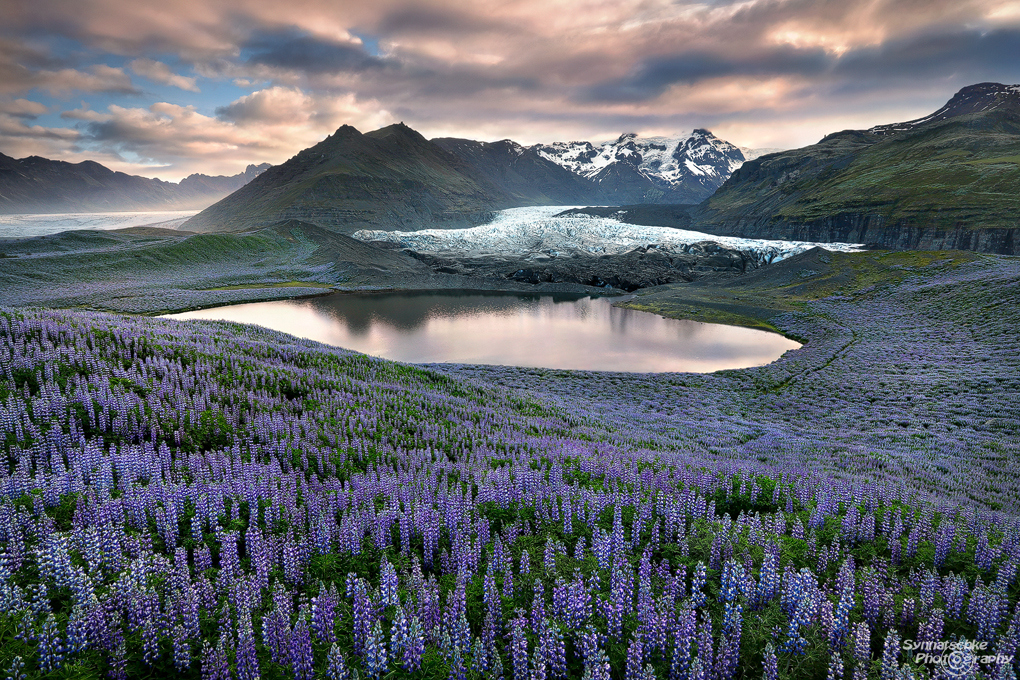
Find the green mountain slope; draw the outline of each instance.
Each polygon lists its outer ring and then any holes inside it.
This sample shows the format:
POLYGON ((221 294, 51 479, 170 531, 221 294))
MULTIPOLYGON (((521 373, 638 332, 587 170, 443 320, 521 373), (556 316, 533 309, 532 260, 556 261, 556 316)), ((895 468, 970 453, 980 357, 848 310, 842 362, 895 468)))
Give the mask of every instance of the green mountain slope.
POLYGON ((189 220, 182 228, 197 231, 233 231, 254 228, 287 219, 297 219, 346 233, 368 226, 395 228, 420 228, 426 225, 464 226, 483 217, 486 212, 515 204, 507 193, 474 172, 464 161, 429 141, 402 123, 364 134, 345 125, 323 141, 264 173, 252 182, 189 220))
POLYGON ((1020 88, 988 83, 964 88, 941 110, 919 121, 877 127, 867 131, 846 131, 830 135, 816 145, 766 156, 744 164, 696 211, 693 228, 703 231, 757 237, 872 243, 888 247, 925 248, 958 248, 1012 254, 1018 251, 1017 223, 1020 212, 1020 88))

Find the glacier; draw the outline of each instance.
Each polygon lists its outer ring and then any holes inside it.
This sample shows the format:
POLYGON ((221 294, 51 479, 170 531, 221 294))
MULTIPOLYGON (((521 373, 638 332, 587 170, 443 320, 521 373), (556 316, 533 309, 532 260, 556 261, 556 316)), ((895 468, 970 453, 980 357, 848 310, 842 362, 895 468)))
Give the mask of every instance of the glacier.
POLYGON ((95 213, 11 214, 0 215, 0 238, 18 238, 44 236, 72 230, 112 230, 140 226, 145 226, 176 229, 186 220, 199 212, 196 210, 177 210, 173 211, 130 211, 95 213))
POLYGON ((640 247, 676 248, 695 243, 712 242, 747 253, 761 264, 774 263, 816 247, 832 251, 853 252, 865 249, 863 244, 786 241, 720 236, 676 228, 628 224, 612 218, 581 215, 556 216, 574 206, 541 206, 500 210, 490 222, 476 227, 460 229, 430 229, 415 231, 360 230, 352 234, 354 238, 367 242, 384 242, 422 253, 441 253, 458 257, 523 256, 567 257, 580 255, 595 256, 623 254, 640 247))

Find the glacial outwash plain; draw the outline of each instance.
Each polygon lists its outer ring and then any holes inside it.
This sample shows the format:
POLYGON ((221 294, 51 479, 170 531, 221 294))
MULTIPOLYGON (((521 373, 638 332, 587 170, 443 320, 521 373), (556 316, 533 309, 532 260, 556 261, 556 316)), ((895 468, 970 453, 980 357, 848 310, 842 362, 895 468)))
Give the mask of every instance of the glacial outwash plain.
MULTIPOLYGON (((963 89, 944 108, 920 121, 831 134, 815 146, 755 156, 701 129, 680 136, 526 146, 423 136, 401 123, 363 134, 349 125, 283 163, 255 173, 237 190, 176 226, 70 231, 0 241, 0 663, 12 678, 379 679, 870 680, 1016 678, 1020 635, 1020 267, 1016 233, 1020 184, 1020 87, 987 83, 963 89), (400 290, 447 290, 620 296, 620 306, 671 318, 744 326, 782 334, 803 345, 765 366, 701 373, 577 371, 493 365, 397 363, 250 325, 162 318, 164 314, 237 303, 400 290)), ((34 166, 3 158, 0 187, 11 165, 25 187, 34 166)))

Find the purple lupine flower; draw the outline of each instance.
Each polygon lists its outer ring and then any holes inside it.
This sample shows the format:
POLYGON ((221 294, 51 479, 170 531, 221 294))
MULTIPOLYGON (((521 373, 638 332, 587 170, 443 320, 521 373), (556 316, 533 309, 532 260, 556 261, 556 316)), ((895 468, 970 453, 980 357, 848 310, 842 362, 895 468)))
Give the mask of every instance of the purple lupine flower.
POLYGON ((834 649, 830 651, 830 660, 828 668, 827 680, 842 680, 844 669, 843 661, 838 651, 834 649))
POLYGON ((481 638, 476 636, 471 651, 471 664, 470 668, 471 672, 480 676, 484 677, 489 667, 489 647, 481 638))
POLYGON ((191 666, 191 647, 184 629, 183 625, 179 624, 174 626, 171 636, 171 640, 173 649, 173 660, 174 666, 180 673, 185 671, 191 666))
POLYGON ((723 566, 723 570, 721 578, 719 597, 720 601, 727 603, 736 600, 739 596, 741 592, 741 583, 743 580, 743 566, 732 560, 728 560, 723 566))
POLYGON ((88 648, 92 643, 89 626, 90 624, 88 614, 81 605, 75 605, 69 618, 66 633, 66 640, 65 647, 68 655, 73 655, 88 648))
POLYGON ((695 566, 695 570, 692 578, 691 593, 692 606, 695 608, 700 608, 704 606, 706 601, 704 590, 707 578, 705 563, 700 562, 695 566))
POLYGON ((743 623, 742 616, 742 605, 726 602, 722 631, 722 637, 715 661, 715 676, 721 680, 732 680, 739 661, 740 647, 743 623))
POLYGON ((490 569, 485 575, 483 582, 483 601, 488 619, 491 623, 492 629, 491 634, 495 636, 500 634, 502 625, 502 604, 493 574, 490 569))
POLYGON ((157 611, 152 614, 145 616, 142 623, 143 657, 144 662, 149 665, 153 665, 161 654, 162 618, 157 611))
POLYGON ((674 625, 673 637, 674 643, 672 653, 670 669, 670 680, 687 680, 692 658, 692 644, 695 638, 695 611, 685 606, 678 615, 674 625))
POLYGON ((402 664, 405 669, 411 671, 417 670, 421 666, 421 662, 425 647, 425 638, 423 629, 418 617, 413 617, 410 623, 408 634, 404 642, 401 659, 402 664))
POLYGON ((457 645, 451 643, 451 648, 448 655, 449 673, 448 680, 467 680, 467 667, 464 660, 461 648, 457 645))
POLYGON ((512 665, 513 675, 513 680, 528 680, 528 644, 525 632, 526 619, 518 612, 518 614, 511 622, 511 641, 510 660, 512 665))
POLYGON ((311 680, 314 676, 314 661, 310 631, 306 619, 306 611, 302 611, 291 635, 288 658, 293 671, 295 680, 311 680))
POLYGON ((21 656, 15 656, 12 660, 11 664, 7 671, 6 680, 27 680, 28 677, 26 671, 25 673, 26 664, 21 656))
POLYGON ((583 678, 586 680, 611 680, 611 671, 609 659, 605 652, 601 649, 595 649, 594 652, 586 657, 583 678))
POLYGON ((544 585, 541 579, 535 579, 533 586, 533 595, 531 613, 531 628, 537 634, 541 629, 542 621, 546 618, 545 605, 544 601, 545 595, 544 585))
POLYGON ((38 662, 40 670, 45 674, 62 668, 65 656, 65 649, 58 625, 52 613, 47 616, 43 625, 41 633, 38 638, 38 662))
POLYGON ((567 673, 565 644, 563 634, 558 626, 546 619, 543 623, 541 632, 536 650, 540 650, 540 653, 544 660, 545 666, 550 677, 556 679, 566 678, 567 673))
POLYGON ((360 578, 356 578, 351 589, 353 597, 353 646, 355 654, 364 656, 368 638, 373 624, 376 618, 376 611, 371 601, 366 582, 360 578))
POLYGON ((268 615, 263 617, 262 624, 262 637, 263 643, 270 653, 271 660, 275 663, 283 665, 287 662, 291 633, 288 617, 277 603, 268 615))
POLYGON ((865 680, 867 673, 867 666, 870 662, 871 657, 870 646, 870 631, 868 626, 862 622, 855 625, 853 631, 853 656, 855 665, 853 677, 854 680, 865 680))
POLYGON ((238 639, 236 650, 236 669, 239 680, 258 680, 261 676, 260 669, 250 615, 245 613, 239 622, 238 639))
POLYGON ((775 648, 771 642, 766 644, 763 661, 763 680, 778 680, 778 661, 775 648))
POLYGON ((385 674, 389 659, 384 636, 380 622, 377 620, 372 627, 365 646, 365 665, 366 671, 370 677, 377 678, 385 674))
POLYGON ((754 598, 754 608, 758 609, 763 607, 776 596, 779 590, 780 582, 780 574, 779 570, 780 556, 778 545, 771 541, 766 547, 764 560, 760 571, 758 583, 754 598))
POLYGON ((392 565, 384 556, 380 571, 380 591, 382 604, 385 606, 394 606, 399 604, 398 591, 398 576, 392 565))
POLYGON ((501 656, 497 653, 493 653, 493 657, 488 676, 492 680, 503 680, 504 673, 501 656))
POLYGON ((890 630, 886 638, 883 651, 880 677, 884 680, 896 680, 899 668, 900 644, 900 639, 898 633, 894 630, 890 630))
MULTIPOLYGON (((547 680, 547 668, 545 659, 538 646, 536 646, 533 653, 531 669, 530 680, 547 680)), ((462 678, 457 680, 463 680, 462 678)))
POLYGON ((311 618, 312 628, 317 639, 324 643, 330 644, 336 640, 335 631, 335 614, 336 600, 333 596, 320 580, 319 593, 311 602, 311 618))
POLYGON ((391 631, 390 651, 395 658, 399 658, 403 653, 409 636, 410 626, 403 608, 398 605, 394 613, 391 631))
MULTIPOLYGON (((712 667, 714 657, 712 623, 711 618, 707 612, 701 611, 701 620, 698 632, 698 654, 697 659, 700 663, 703 673, 709 673, 712 667)), ((691 678, 695 677, 692 665, 691 678)))
POLYGON ((835 608, 829 634, 829 645, 834 650, 840 648, 849 632, 849 619, 850 611, 853 606, 852 593, 848 595, 845 592, 841 597, 835 608))
POLYGON ((211 646, 207 641, 203 643, 203 648, 201 664, 201 670, 202 680, 230 680, 230 669, 226 652, 222 640, 218 640, 216 647, 211 646))
POLYGON ((327 657, 327 664, 326 677, 330 680, 351 680, 351 673, 344 658, 337 644, 333 642, 327 657))
POLYGON ((626 680, 642 680, 643 649, 644 645, 638 633, 636 631, 631 643, 628 648, 626 660, 625 676, 626 680))

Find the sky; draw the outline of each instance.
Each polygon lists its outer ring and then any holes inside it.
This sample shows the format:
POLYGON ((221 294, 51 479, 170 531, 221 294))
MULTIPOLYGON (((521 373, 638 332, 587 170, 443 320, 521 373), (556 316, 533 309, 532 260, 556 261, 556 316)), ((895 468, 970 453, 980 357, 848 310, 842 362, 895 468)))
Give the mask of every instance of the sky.
POLYGON ((34 155, 74 162, 92 159, 116 170, 174 181, 192 173, 235 174, 251 163, 280 163, 347 123, 364 132, 401 121, 429 137, 452 136, 491 141, 508 138, 524 143, 612 139, 625 132, 665 136, 704 127, 733 144, 755 148, 793 148, 813 143, 830 132, 918 118, 935 110, 963 86, 981 82, 1020 83, 1020 0, 419 0, 0 0, 0 152, 18 158, 34 155))

